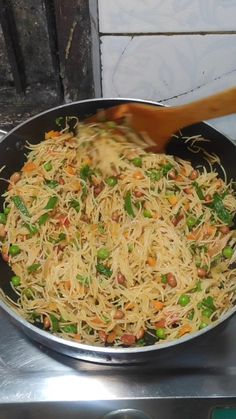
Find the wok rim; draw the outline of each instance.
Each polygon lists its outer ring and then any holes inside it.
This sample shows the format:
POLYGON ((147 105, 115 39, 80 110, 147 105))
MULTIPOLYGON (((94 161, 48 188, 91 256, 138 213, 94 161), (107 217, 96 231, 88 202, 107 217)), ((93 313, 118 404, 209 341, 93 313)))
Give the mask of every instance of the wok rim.
MULTIPOLYGON (((47 331, 38 328, 23 317, 6 302, 7 296, 3 292, 0 296, 0 308, 29 336, 34 340, 60 353, 59 347, 65 347, 71 350, 78 352, 78 358, 91 361, 102 362, 95 357, 99 356, 103 357, 110 356, 118 357, 123 355, 146 354, 178 346, 182 344, 190 341, 205 334, 214 329, 232 316, 236 311, 236 305, 229 310, 222 316, 213 323, 202 329, 171 341, 163 342, 141 347, 105 347, 85 344, 69 340, 64 339, 47 331), (56 344, 56 347, 52 347, 52 344, 56 344), (83 357, 83 352, 86 353, 83 357), (91 356, 87 355, 91 353, 91 356)), ((85 103, 114 101, 121 102, 135 102, 161 106, 168 106, 156 101, 136 98, 130 98, 120 97, 116 98, 110 97, 101 97, 81 100, 63 104, 45 110, 33 116, 22 122, 8 132, 0 130, 3 135, 0 142, 7 140, 8 136, 19 130, 22 126, 26 125, 44 115, 49 114, 53 111, 71 107, 85 103)), ((229 141, 236 147, 236 144, 226 135, 208 123, 203 121, 199 124, 203 124, 220 134, 229 141)), ((125 362, 132 362, 132 360, 126 360, 125 362)), ((76 357, 74 354, 70 356, 76 357)))

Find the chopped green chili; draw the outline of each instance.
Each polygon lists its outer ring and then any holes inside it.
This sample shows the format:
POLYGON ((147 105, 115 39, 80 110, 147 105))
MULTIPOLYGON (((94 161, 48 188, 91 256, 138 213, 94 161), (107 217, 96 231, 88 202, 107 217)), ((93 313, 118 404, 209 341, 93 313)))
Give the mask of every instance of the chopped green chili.
POLYGON ((217 193, 216 192, 213 196, 213 201, 212 206, 217 215, 221 221, 222 221, 226 224, 231 224, 233 217, 231 213, 225 208, 222 197, 217 193))
POLYGON ((71 324, 72 325, 68 325, 61 327, 62 328, 60 329, 66 333, 72 334, 76 334, 77 332, 77 325, 71 324))
POLYGON ((31 224, 26 223, 25 225, 24 223, 24 225, 28 230, 30 234, 30 238, 31 237, 39 232, 38 228, 35 226, 31 224))
POLYGON ((111 277, 112 273, 113 273, 111 269, 103 264, 102 263, 98 263, 96 266, 97 272, 103 275, 108 278, 111 277))
POLYGON ((41 215, 38 221, 38 223, 40 226, 44 225, 49 218, 49 214, 47 213, 42 215, 41 215))
POLYGON ((55 316, 52 314, 49 315, 50 318, 52 331, 54 332, 58 332, 59 330, 59 321, 56 316, 55 316))
POLYGON ((32 273, 38 271, 41 266, 41 264, 39 263, 35 263, 33 264, 28 267, 27 268, 28 273, 32 273))
POLYGON ((80 210, 80 202, 78 200, 74 199, 70 201, 70 206, 75 209, 76 212, 78 213, 80 210))
POLYGON ((45 207, 46 210, 53 210, 57 204, 58 202, 58 198, 57 196, 54 196, 50 197, 46 206, 45 207))
POLYGON ((59 184, 56 180, 46 180, 45 182, 48 187, 52 189, 56 188, 59 184))
POLYGON ((77 274, 76 278, 82 285, 89 286, 90 282, 90 278, 85 276, 83 276, 79 274, 77 274))
POLYGON ((196 181, 194 182, 193 183, 193 187, 194 185, 197 194, 200 200, 204 200, 204 195, 202 189, 196 181))
POLYGON ((93 171, 89 165, 87 165, 83 166, 80 170, 80 174, 81 180, 82 178, 85 182, 87 179, 91 180, 91 177, 93 173, 93 171))
POLYGON ((134 210, 133 209, 131 197, 131 193, 129 192, 127 192, 127 193, 124 200, 124 208, 130 217, 134 218, 135 216, 134 210))
POLYGON ((17 196, 13 196, 12 199, 13 202, 16 207, 22 215, 29 218, 30 216, 30 214, 27 208, 24 203, 24 202, 20 196, 16 195, 17 196))
POLYGON ((7 217, 4 213, 0 213, 0 224, 4 224, 5 225, 7 221, 7 217))

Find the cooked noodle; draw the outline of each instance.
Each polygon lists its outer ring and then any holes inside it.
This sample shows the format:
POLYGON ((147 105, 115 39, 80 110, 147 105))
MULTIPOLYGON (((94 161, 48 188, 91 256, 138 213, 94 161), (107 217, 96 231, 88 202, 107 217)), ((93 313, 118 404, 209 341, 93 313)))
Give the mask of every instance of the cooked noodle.
POLYGON ((231 185, 219 179, 214 171, 194 170, 189 162, 168 155, 145 153, 145 144, 140 137, 124 126, 117 126, 113 123, 86 125, 75 120, 76 133, 71 133, 68 126, 61 132, 52 131, 46 134, 46 140, 36 145, 29 145, 30 150, 18 180, 10 179, 10 187, 4 195, 5 203, 6 221, 2 235, 2 252, 15 274, 10 283, 18 295, 18 302, 9 302, 25 318, 64 338, 94 345, 134 346, 148 344, 150 336, 157 344, 179 338, 185 334, 194 332, 215 321, 235 304, 235 270, 231 266, 235 258, 235 231, 231 228, 236 202, 231 185))

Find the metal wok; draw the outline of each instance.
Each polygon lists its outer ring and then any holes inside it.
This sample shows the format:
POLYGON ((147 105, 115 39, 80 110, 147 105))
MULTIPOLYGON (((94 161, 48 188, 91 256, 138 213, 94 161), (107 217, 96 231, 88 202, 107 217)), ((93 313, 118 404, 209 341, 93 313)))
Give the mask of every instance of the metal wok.
MULTIPOLYGON (((225 323, 236 310, 236 306, 215 323, 200 331, 171 342, 138 348, 126 348, 96 347, 65 340, 49 333, 31 324, 14 311, 7 302, 7 297, 17 299, 9 283, 12 273, 9 266, 0 257, 0 286, 4 294, 0 299, 0 308, 10 316, 11 320, 33 340, 55 351, 80 359, 102 363, 134 363, 145 362, 156 357, 160 358, 165 354, 185 349, 191 351, 191 345, 196 344, 199 339, 205 339, 213 330, 219 333, 219 325, 225 323)), ((81 120, 100 109, 132 101, 150 103, 161 106, 157 103, 130 99, 91 99, 63 105, 41 113, 18 126, 4 136, 0 144, 0 167, 6 166, 0 177, 9 178, 14 171, 20 170, 25 160, 25 142, 38 143, 44 136, 45 132, 56 128, 55 120, 59 117, 77 115, 81 120)), ((200 123, 182 131, 182 136, 190 136, 200 134, 211 141, 204 143, 204 147, 207 152, 215 153, 219 156, 227 174, 227 178, 236 180, 236 146, 226 137, 205 123, 200 123)), ((166 152, 191 161, 194 167, 207 164, 202 153, 192 153, 181 138, 171 140, 166 152)), ((0 195, 6 190, 6 183, 0 180, 0 195)), ((219 165, 215 167, 221 177, 224 176, 219 165)), ((0 197, 0 207, 4 201, 0 197)))

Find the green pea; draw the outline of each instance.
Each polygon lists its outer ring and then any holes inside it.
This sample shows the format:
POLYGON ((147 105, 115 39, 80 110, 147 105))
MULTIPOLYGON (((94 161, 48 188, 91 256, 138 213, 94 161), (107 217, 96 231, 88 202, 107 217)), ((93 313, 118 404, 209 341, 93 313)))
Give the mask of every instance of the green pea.
POLYGON ((200 268, 202 263, 201 259, 197 257, 195 260, 195 263, 196 267, 200 268))
POLYGON ((110 254, 109 250, 107 248, 103 247, 104 248, 100 248, 97 253, 98 260, 99 259, 104 260, 108 258, 110 254))
POLYGON ((12 276, 11 281, 12 285, 16 287, 20 285, 21 281, 20 277, 18 276, 12 276))
POLYGON ((117 124, 113 121, 107 121, 106 124, 109 128, 116 128, 117 126, 117 124))
POLYGON ((185 307, 188 303, 189 305, 190 300, 190 297, 188 295, 184 294, 183 294, 179 297, 178 304, 179 304, 183 307, 185 307))
POLYGON ((105 182, 106 182, 108 186, 113 187, 118 183, 118 181, 116 177, 115 176, 111 176, 107 178, 105 182))
POLYGON ((141 157, 137 157, 133 159, 132 162, 134 165, 134 166, 138 167, 142 167, 142 158, 141 157))
POLYGON ((152 214, 150 210, 145 209, 143 212, 143 216, 146 218, 152 218, 152 214))
POLYGON ((222 251, 224 257, 228 259, 230 259, 232 256, 234 252, 233 248, 229 246, 227 246, 223 249, 223 253, 222 251))
POLYGON ((195 310, 191 310, 188 314, 187 317, 189 320, 193 320, 195 312, 193 311, 195 310))
POLYGON ((9 253, 11 256, 15 256, 19 254, 21 251, 20 247, 17 245, 11 245, 9 249, 9 253))
POLYGON ((130 254, 133 250, 133 245, 132 244, 128 244, 128 251, 130 254))
POLYGON ((4 214, 7 216, 10 212, 10 208, 9 207, 5 207, 7 208, 4 208, 4 214))
POLYGON ((167 283, 167 274, 162 274, 161 277, 161 282, 165 284, 167 283))
POLYGON ((209 308, 205 308, 202 312, 202 315, 205 317, 210 318, 213 312, 213 310, 209 308))
POLYGON ((4 213, 0 213, 0 224, 4 224, 5 226, 7 219, 7 218, 5 214, 4 213))
POLYGON ((187 224, 189 228, 191 228, 195 226, 197 222, 197 219, 193 216, 189 216, 187 219, 187 224))
POLYGON ((206 322, 202 321, 199 326, 199 330, 200 330, 208 326, 208 324, 206 322))
POLYGON ((52 166, 53 167, 51 162, 50 161, 44 164, 44 169, 48 172, 52 170, 52 166))
POLYGON ((27 299, 33 299, 34 296, 33 295, 31 288, 25 288, 23 292, 27 299))
POLYGON ((165 328, 160 328, 156 329, 156 336, 160 339, 165 339, 166 337, 166 333, 165 328))

